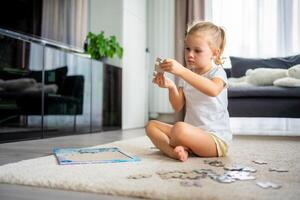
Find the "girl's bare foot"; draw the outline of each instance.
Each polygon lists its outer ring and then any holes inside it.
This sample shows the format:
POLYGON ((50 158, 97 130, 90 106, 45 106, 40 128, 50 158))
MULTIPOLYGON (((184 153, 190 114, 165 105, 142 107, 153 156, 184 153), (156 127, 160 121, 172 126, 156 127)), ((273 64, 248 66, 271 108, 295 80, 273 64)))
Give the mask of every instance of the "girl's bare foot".
POLYGON ((183 162, 187 160, 188 158, 188 153, 183 146, 178 146, 174 148, 174 152, 178 160, 182 161, 183 162))

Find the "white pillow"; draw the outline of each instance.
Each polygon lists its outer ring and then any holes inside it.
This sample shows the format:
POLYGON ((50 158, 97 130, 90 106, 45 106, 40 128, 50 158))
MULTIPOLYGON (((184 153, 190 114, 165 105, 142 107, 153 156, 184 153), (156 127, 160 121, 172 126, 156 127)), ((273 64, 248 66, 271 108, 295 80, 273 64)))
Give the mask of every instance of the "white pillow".
POLYGON ((282 78, 275 80, 273 84, 276 86, 287 87, 300 87, 300 79, 298 79, 290 77, 284 77, 286 78, 282 78))
POLYGON ((232 88, 233 87, 248 87, 252 86, 253 88, 253 85, 249 83, 245 82, 228 82, 228 87, 232 88))
POLYGON ((273 85, 273 82, 277 79, 282 78, 287 76, 287 69, 269 68, 258 68, 254 69, 248 70, 246 72, 246 78, 248 83, 260 86, 271 85, 273 85))
POLYGON ((300 79, 300 64, 296 65, 293 65, 295 66, 289 68, 287 74, 288 72, 288 76, 291 77, 295 78, 300 79))
POLYGON ((243 76, 238 78, 232 77, 228 78, 228 87, 245 87, 254 86, 251 84, 246 82, 246 76, 243 76))
POLYGON ((228 82, 235 82, 233 83, 241 82, 245 82, 246 80, 246 76, 241 76, 243 77, 239 77, 235 78, 237 77, 232 77, 228 78, 228 82))

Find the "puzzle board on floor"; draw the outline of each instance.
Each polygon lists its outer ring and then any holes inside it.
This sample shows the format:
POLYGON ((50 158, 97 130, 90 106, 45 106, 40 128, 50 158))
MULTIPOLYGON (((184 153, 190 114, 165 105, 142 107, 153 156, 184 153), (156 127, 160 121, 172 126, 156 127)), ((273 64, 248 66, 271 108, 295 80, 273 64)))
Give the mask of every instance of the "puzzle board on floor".
POLYGON ((61 165, 76 164, 82 164, 103 163, 124 162, 130 162, 137 161, 141 160, 137 157, 133 157, 122 151, 118 148, 114 147, 110 148, 54 148, 53 152, 57 159, 59 164, 61 165))

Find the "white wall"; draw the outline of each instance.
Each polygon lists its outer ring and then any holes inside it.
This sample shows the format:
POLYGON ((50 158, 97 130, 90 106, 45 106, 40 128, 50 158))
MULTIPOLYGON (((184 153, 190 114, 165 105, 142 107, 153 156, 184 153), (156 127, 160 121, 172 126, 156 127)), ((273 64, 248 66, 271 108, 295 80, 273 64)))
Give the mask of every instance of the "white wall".
POLYGON ((116 59, 107 61, 111 64, 122 67, 123 80, 122 81, 122 106, 122 128, 125 129, 144 127, 144 126, 148 119, 148 82, 146 60, 146 0, 90 0, 90 4, 89 29, 93 32, 99 32, 103 30, 108 35, 115 35, 124 49, 123 60, 116 59))
MULTIPOLYGON (((120 44, 124 43, 123 42, 123 31, 122 33, 123 25, 123 0, 90 0, 89 9, 89 31, 96 33, 100 33, 103 30, 106 36, 115 35, 120 44)), ((111 65, 121 66, 121 60, 117 58, 112 58, 114 59, 108 59, 108 63, 113 64, 111 65)))
MULTIPOLYGON (((147 31, 148 35, 147 40, 149 51, 149 79, 152 79, 155 61, 157 57, 163 58, 175 58, 175 0, 149 0, 147 8, 148 10, 148 29, 147 31)), ((152 117, 158 116, 161 114, 169 114, 174 112, 169 101, 168 94, 168 90, 160 88, 149 81, 149 111, 152 117)), ((173 80, 174 80, 174 76, 166 73, 164 74, 173 80)))
POLYGON ((147 76, 146 53, 146 0, 124 0, 123 17, 123 34, 124 56, 122 65, 123 67, 123 111, 122 116, 124 129, 132 128, 143 127, 148 119, 148 90, 147 83, 148 81, 147 76))

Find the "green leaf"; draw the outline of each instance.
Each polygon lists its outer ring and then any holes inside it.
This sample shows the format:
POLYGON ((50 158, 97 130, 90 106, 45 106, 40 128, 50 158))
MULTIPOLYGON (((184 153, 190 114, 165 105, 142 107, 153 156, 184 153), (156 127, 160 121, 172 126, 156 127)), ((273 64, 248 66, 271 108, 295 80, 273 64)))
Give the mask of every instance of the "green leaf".
POLYGON ((104 57, 108 57, 112 58, 116 55, 117 56, 121 59, 123 55, 123 49, 118 42, 115 36, 106 37, 103 30, 98 34, 94 34, 96 33, 89 32, 87 36, 88 42, 88 46, 87 53, 90 54, 93 59, 101 59, 104 57))

